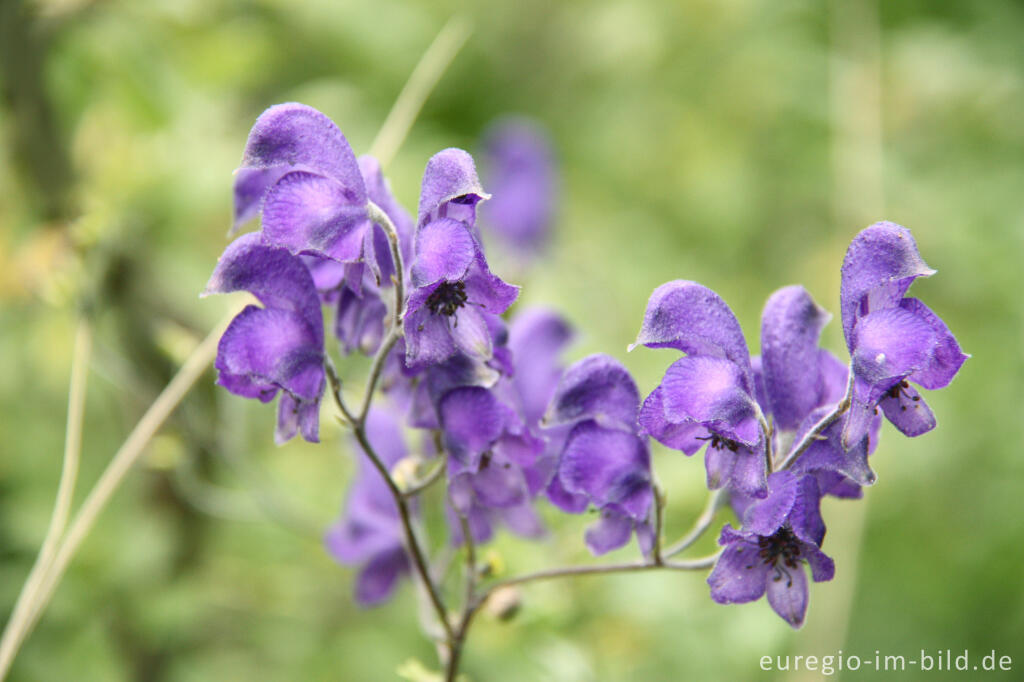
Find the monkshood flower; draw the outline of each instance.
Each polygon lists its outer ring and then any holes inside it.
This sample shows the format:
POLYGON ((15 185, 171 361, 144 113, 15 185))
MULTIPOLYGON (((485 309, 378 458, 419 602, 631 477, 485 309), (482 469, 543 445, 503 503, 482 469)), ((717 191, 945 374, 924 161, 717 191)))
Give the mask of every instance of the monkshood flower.
POLYGON ((669 367, 660 385, 649 395, 640 411, 639 421, 645 432, 667 446, 692 455, 708 444, 705 457, 709 489, 728 487, 754 497, 767 495, 765 480, 765 441, 758 419, 759 406, 755 398, 756 383, 747 346, 737 319, 729 307, 715 292, 695 282, 676 280, 658 287, 650 298, 638 339, 629 349, 642 345, 652 348, 672 348, 688 353, 669 367))
POLYGON ((786 470, 773 473, 768 480, 769 495, 762 499, 749 499, 741 513, 742 527, 738 531, 727 523, 723 529, 718 543, 725 548, 708 578, 712 599, 720 604, 743 603, 757 600, 766 594, 773 610, 794 628, 802 627, 808 603, 808 585, 803 563, 809 564, 814 582, 831 580, 834 575, 834 562, 819 549, 825 534, 825 527, 820 514, 820 495, 815 477, 798 475, 786 470))
POLYGON ((512 304, 518 295, 519 288, 506 283, 491 273, 479 244, 465 223, 451 218, 440 218, 420 227, 415 238, 415 259, 411 271, 412 290, 410 294, 404 319, 407 365, 414 368, 442 362, 460 352, 483 361, 491 360, 493 354, 493 345, 488 318, 501 314, 512 304))
MULTIPOLYGON (((331 554, 342 564, 361 566, 354 585, 356 601, 363 606, 373 606, 387 600, 393 593, 401 577, 409 573, 410 565, 403 544, 403 536, 399 512, 384 480, 359 445, 354 443, 358 459, 358 470, 350 489, 342 518, 325 533, 325 543, 331 554)), ((398 420, 389 412, 375 408, 370 411, 366 424, 368 440, 383 462, 389 469, 406 457, 407 452, 398 420)))
POLYGON ((490 537, 490 517, 486 510, 498 510, 513 530, 532 536, 541 533, 543 529, 530 504, 530 500, 547 484, 547 478, 532 471, 544 449, 544 442, 531 434, 515 411, 497 398, 491 390, 478 386, 463 386, 447 392, 439 402, 438 408, 445 447, 449 455, 447 466, 450 501, 454 508, 484 532, 473 534, 478 542, 490 537))
POLYGON ((359 165, 344 135, 328 117, 313 108, 296 102, 272 106, 258 118, 250 133, 236 181, 236 224, 262 212, 262 235, 267 243, 287 248, 293 253, 306 253, 345 262, 365 261, 376 268, 374 233, 367 215, 368 193, 359 165))
POLYGON ((263 303, 264 307, 249 305, 235 317, 220 340, 215 366, 219 373, 218 383, 237 395, 269 402, 281 390, 275 439, 279 444, 290 439, 300 430, 305 440, 318 442, 319 403, 325 387, 323 322, 320 303, 311 275, 301 260, 286 250, 264 245, 256 232, 241 237, 227 247, 212 275, 203 295, 248 291, 263 303))
POLYGON ((474 237, 479 240, 479 234, 476 227, 477 204, 490 198, 481 186, 472 157, 466 151, 455 148, 449 148, 439 152, 429 159, 424 172, 418 209, 417 230, 430 222, 443 218, 449 218, 461 222, 467 226, 474 237))
MULTIPOLYGON (((777 437, 782 438, 782 455, 793 444, 799 442, 845 395, 849 369, 831 353, 818 345, 821 331, 832 316, 819 306, 802 286, 794 285, 777 290, 770 296, 763 310, 761 330, 761 376, 764 393, 763 410, 773 417, 777 437)), ((806 473, 815 472, 822 492, 845 496, 859 496, 860 486, 873 484, 875 477, 865 460, 877 441, 877 419, 874 428, 856 443, 845 449, 840 442, 841 424, 834 423, 820 435, 796 461, 792 470, 806 473)))
POLYGON ((649 451, 646 438, 639 433, 636 417, 639 404, 639 393, 633 378, 619 362, 610 356, 598 354, 583 359, 567 368, 558 384, 542 423, 546 427, 565 433, 555 475, 548 487, 548 495, 553 504, 570 513, 580 513, 591 504, 600 511, 600 519, 585 531, 585 541, 592 554, 599 555, 626 545, 635 530, 642 551, 649 554, 654 540, 650 520, 654 500, 649 451))
POLYGON ((851 406, 842 437, 843 445, 848 447, 863 438, 877 409, 904 435, 919 436, 936 426, 935 416, 910 382, 930 390, 942 388, 949 384, 967 358, 944 322, 920 300, 903 296, 916 278, 935 274, 921 258, 910 230, 889 222, 880 222, 866 228, 855 237, 847 252, 842 269, 841 290, 842 322, 855 379, 851 406))
POLYGON ((522 256, 528 257, 538 254, 547 244, 553 218, 554 200, 558 192, 556 171, 550 142, 540 127, 525 118, 503 119, 485 133, 483 159, 486 180, 493 196, 483 207, 481 215, 482 224, 488 232, 522 256))

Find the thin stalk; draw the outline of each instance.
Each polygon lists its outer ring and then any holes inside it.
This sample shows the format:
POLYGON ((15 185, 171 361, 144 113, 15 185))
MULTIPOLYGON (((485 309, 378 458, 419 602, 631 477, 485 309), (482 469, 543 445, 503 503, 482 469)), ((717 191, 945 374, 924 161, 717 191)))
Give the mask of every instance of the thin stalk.
POLYGON ((12 663, 19 644, 26 636, 38 594, 67 525, 79 468, 83 419, 92 336, 90 322, 84 316, 79 320, 75 337, 69 389, 65 444, 62 468, 55 504, 46 534, 39 553, 19 596, 0 643, 0 680, 5 677, 12 663))
POLYGON ((664 520, 664 512, 665 500, 663 492, 655 481, 652 485, 652 489, 655 507, 654 542, 653 540, 652 556, 653 560, 656 565, 661 565, 663 562, 662 539, 664 520))
MULTIPOLYGON (((34 603, 28 626, 22 634, 21 639, 27 636, 50 600, 65 571, 81 544, 88 535, 102 511, 127 474, 145 451, 145 447, 195 383, 203 374, 216 354, 219 338, 236 311, 232 311, 197 347, 145 413, 116 453, 79 509, 57 551, 50 569, 46 572, 42 586, 34 603)), ((0 670, 0 680, 5 671, 0 670)), ((15 642, 15 649, 21 643, 15 642)))
POLYGON ((421 479, 410 484, 402 493, 404 497, 409 498, 415 497, 427 489, 434 483, 440 479, 445 471, 447 462, 446 455, 442 453, 442 461, 435 465, 433 469, 421 479))
POLYGON ((786 469, 818 439, 822 432, 830 426, 843 414, 848 410, 851 404, 854 382, 854 375, 852 365, 848 371, 848 382, 846 392, 844 396, 831 412, 822 417, 814 427, 803 436, 777 468, 779 470, 786 469))
POLYGON ((370 149, 369 154, 377 159, 382 167, 386 167, 400 148, 427 98, 471 33, 471 25, 464 17, 453 16, 444 26, 424 53, 395 101, 370 149))
POLYGON ((676 555, 684 551, 694 544, 703 534, 711 524, 725 499, 725 489, 719 489, 709 495, 705 508, 689 532, 681 539, 663 551, 663 557, 668 558, 676 555))
POLYGON ((496 582, 481 593, 464 613, 459 626, 451 640, 449 661, 446 667, 445 682, 455 682, 462 652, 474 616, 493 594, 502 588, 560 578, 654 571, 659 570, 692 571, 706 570, 714 565, 721 552, 688 561, 666 562, 658 564, 641 561, 615 564, 608 564, 589 566, 576 566, 551 569, 530 573, 496 582))
POLYGON ((447 638, 451 640, 453 633, 446 609, 437 587, 432 579, 426 560, 415 533, 412 523, 410 510, 406 499, 369 441, 363 423, 356 423, 352 429, 364 452, 384 480, 397 506, 408 552, 412 557, 415 571, 427 591, 429 598, 447 638))

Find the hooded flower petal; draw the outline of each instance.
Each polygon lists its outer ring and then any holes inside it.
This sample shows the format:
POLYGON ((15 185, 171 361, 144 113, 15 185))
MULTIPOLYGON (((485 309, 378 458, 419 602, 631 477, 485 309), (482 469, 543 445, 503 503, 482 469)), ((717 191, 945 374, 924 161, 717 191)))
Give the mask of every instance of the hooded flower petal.
POLYGON ((729 307, 716 293, 704 286, 691 281, 677 280, 662 285, 653 292, 648 303, 642 327, 635 343, 631 346, 644 345, 650 348, 672 347, 693 356, 708 356, 728 359, 741 368, 745 378, 745 388, 752 392, 750 361, 748 349, 737 319, 729 307))
POLYGON ((466 386, 449 391, 441 400, 438 408, 445 437, 446 449, 463 465, 475 470, 480 457, 504 432, 509 421, 510 411, 495 398, 491 392, 484 388, 476 386, 466 386))
POLYGON ((641 408, 638 419, 640 425, 643 431, 668 447, 682 451, 688 455, 692 455, 701 449, 708 441, 708 429, 699 422, 689 420, 680 422, 671 421, 667 418, 663 400, 664 387, 658 386, 648 397, 641 408))
MULTIPOLYGON (((799 456, 790 469, 794 474, 803 474, 826 471, 835 472, 861 485, 870 485, 875 482, 876 476, 869 466, 867 460, 869 441, 867 434, 869 427, 865 425, 865 434, 849 448, 843 448, 840 439, 842 424, 836 421, 821 434, 823 438, 815 439, 803 454, 799 456)), ((831 411, 831 407, 823 407, 815 410, 806 418, 797 433, 795 441, 796 443, 827 414, 831 411)), ((879 419, 875 418, 873 430, 877 433, 879 419)), ((867 415, 871 421, 874 415, 867 415)))
POLYGON ((844 334, 849 347, 853 350, 853 329, 857 319, 873 311, 897 306, 907 289, 917 277, 933 275, 935 271, 928 267, 922 259, 910 231, 899 225, 889 222, 878 222, 861 231, 850 244, 842 268, 841 291, 841 309, 844 334))
POLYGON ((249 135, 240 169, 236 181, 235 200, 236 225, 256 215, 265 192, 283 175, 292 170, 309 170, 332 178, 344 186, 354 204, 365 204, 366 193, 355 157, 345 137, 329 118, 313 108, 297 103, 286 103, 270 107, 258 118, 249 135))
POLYGON ((686 356, 669 366, 661 385, 665 414, 672 422, 697 421, 724 437, 751 446, 759 442, 760 435, 754 405, 750 395, 744 390, 742 370, 733 362, 719 358, 703 356, 686 356))
POLYGON ((801 421, 818 403, 821 379, 818 369, 819 361, 818 343, 821 331, 831 316, 814 302, 810 295, 802 286, 794 285, 777 290, 767 301, 762 316, 761 337, 763 374, 766 394, 776 425, 783 430, 795 429, 801 421))
POLYGON ((476 204, 491 197, 481 187, 472 157, 462 149, 449 148, 435 154, 428 162, 424 172, 419 203, 417 225, 421 227, 434 219, 448 217, 465 223, 471 230, 475 228, 476 204))
POLYGON ((650 485, 650 468, 649 453, 645 443, 637 436, 618 429, 602 427, 593 421, 585 421, 574 428, 568 439, 563 452, 558 474, 565 489, 573 493, 584 493, 598 506, 615 503, 635 519, 644 519, 649 511, 653 496, 650 485))
POLYGON ((421 287, 443 280, 458 281, 463 279, 479 248, 471 234, 464 224, 452 219, 440 219, 426 224, 417 232, 415 242, 416 259, 412 267, 412 286, 421 287))
POLYGON ((854 340, 852 366, 857 375, 873 386, 874 390, 880 393, 889 389, 893 383, 927 367, 930 363, 935 342, 935 335, 930 325, 919 317, 901 308, 888 308, 867 315, 859 320, 854 330, 854 340))
POLYGON ((578 361, 566 369, 559 382, 543 420, 544 426, 566 425, 588 419, 597 419, 609 425, 617 425, 630 431, 635 430, 637 412, 639 404, 639 392, 632 377, 623 365, 609 355, 595 354, 578 361))

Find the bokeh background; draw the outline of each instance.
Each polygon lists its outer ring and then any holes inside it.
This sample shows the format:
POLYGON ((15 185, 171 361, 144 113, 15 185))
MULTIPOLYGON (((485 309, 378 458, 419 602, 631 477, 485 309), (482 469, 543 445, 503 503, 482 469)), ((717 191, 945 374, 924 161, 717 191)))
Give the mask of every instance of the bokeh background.
MULTIPOLYGON (((419 56, 452 13, 464 12, 476 30, 436 89, 388 171, 398 198, 414 208, 425 159, 444 146, 474 148, 490 120, 509 111, 534 117, 549 128, 563 171, 557 230, 546 258, 515 275, 525 300, 563 310, 580 331, 567 359, 602 350, 622 359, 649 392, 673 357, 669 350, 627 353, 652 288, 672 278, 697 279, 730 302, 756 349, 761 303, 777 287, 801 281, 824 306, 837 311, 840 262, 856 231, 881 217, 909 226, 936 275, 911 290, 944 317, 972 358, 949 389, 927 396, 941 426, 923 437, 905 440, 887 425, 873 464, 880 478, 863 501, 826 503, 827 551, 837 559, 836 580, 814 586, 806 628, 794 633, 763 603, 725 607, 711 603, 702 575, 681 573, 592 578, 526 587, 521 612, 509 623, 482 616, 470 641, 464 669, 471 680, 631 680, 816 679, 818 675, 761 672, 760 656, 786 654, 919 655, 920 649, 1014 656, 1014 670, 984 679, 1021 679, 1024 668, 1024 459, 1021 455, 1022 351, 1021 259, 1024 254, 1024 6, 1009 0, 980 2, 735 0, 565 2, 484 0, 462 9, 449 1, 1 0, 0 9, 0 613, 7 617, 45 531, 59 474, 72 341, 79 309, 95 318, 80 490, 86 489, 191 348, 232 302, 197 297, 227 239, 232 179, 251 122, 269 104, 299 99, 336 119, 358 153, 365 152, 419 56)), ((352 571, 332 562, 319 537, 339 511, 353 466, 346 436, 325 411, 322 445, 272 443, 273 409, 217 391, 209 372, 155 440, 80 552, 11 674, 16 680, 383 680, 436 659, 418 629, 415 596, 407 584, 386 607, 362 612, 350 599, 352 571)), ((580 539, 588 518, 551 516, 551 536, 537 545, 503 535, 489 548, 511 573, 589 559, 580 539)), ((668 536, 682 533, 704 504, 702 463, 657 447, 654 464, 669 494, 668 536)), ((824 344, 843 355, 838 320, 826 329, 824 344)), ((909 670, 898 679, 975 678, 909 670)), ((714 548, 712 532, 693 553, 714 548)))

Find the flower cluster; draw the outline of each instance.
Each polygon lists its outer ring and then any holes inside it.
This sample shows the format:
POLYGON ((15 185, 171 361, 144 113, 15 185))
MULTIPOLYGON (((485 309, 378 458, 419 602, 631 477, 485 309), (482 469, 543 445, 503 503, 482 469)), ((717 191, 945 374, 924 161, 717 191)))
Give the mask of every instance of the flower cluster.
MULTIPOLYGON (((477 218, 480 205, 490 198, 467 151, 443 149, 427 161, 415 217, 396 202, 376 160, 356 157, 340 130, 324 114, 298 103, 268 108, 252 128, 235 184, 235 227, 259 216, 260 230, 238 237, 222 255, 205 293, 250 292, 263 305, 246 307, 223 333, 216 361, 220 385, 241 396, 268 402, 280 393, 276 438, 318 440, 320 402, 329 384, 340 414, 353 430, 360 462, 341 520, 326 533, 326 546, 340 562, 359 566, 355 598, 366 606, 386 600, 403 575, 418 574, 445 625, 448 619, 423 546, 423 491, 441 480, 449 543, 471 552, 502 527, 529 539, 545 535, 538 503, 575 515, 591 509, 597 517, 584 531, 583 542, 595 556, 623 547, 635 536, 645 562, 664 567, 659 504, 652 466, 651 440, 690 456, 703 449, 708 489, 728 499, 740 523, 722 528, 719 554, 708 579, 713 600, 722 603, 750 602, 766 594, 773 609, 795 628, 803 624, 808 600, 807 563, 813 581, 830 580, 836 569, 821 549, 826 534, 819 503, 824 495, 856 499, 876 478, 867 461, 876 446, 883 416, 910 437, 935 427, 935 417, 911 383, 930 390, 947 386, 967 357, 939 316, 906 292, 915 278, 934 273, 924 263, 908 230, 890 223, 874 224, 855 237, 842 268, 841 313, 849 365, 818 345, 829 316, 800 285, 781 288, 768 299, 761 319, 761 354, 752 356, 736 316, 718 294, 693 281, 670 281, 652 292, 635 345, 680 352, 645 399, 624 364, 609 355, 595 354, 564 367, 562 357, 574 331, 558 313, 540 308, 512 309, 520 290, 491 271, 477 218), (360 411, 349 410, 329 356, 334 352, 373 355, 360 411), (333 341, 325 337, 324 307, 334 310, 333 341), (423 444, 411 456, 406 441, 423 444)), ((533 129, 520 123, 494 129, 486 145, 494 201, 481 222, 523 255, 537 255, 547 238, 556 190, 550 147, 533 129)))

